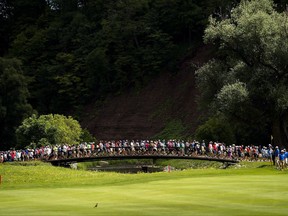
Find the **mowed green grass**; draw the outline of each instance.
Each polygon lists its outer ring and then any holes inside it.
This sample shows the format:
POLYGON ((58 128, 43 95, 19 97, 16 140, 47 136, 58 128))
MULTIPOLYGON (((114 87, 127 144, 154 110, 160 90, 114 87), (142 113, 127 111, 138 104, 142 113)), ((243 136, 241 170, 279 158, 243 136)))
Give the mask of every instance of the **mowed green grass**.
POLYGON ((262 215, 288 215, 288 171, 279 171, 265 163, 254 163, 245 168, 215 169, 200 169, 170 172, 172 173, 134 174, 100 173, 54 167, 43 164, 36 166, 28 166, 0 165, 0 173, 2 177, 2 183, 0 187, 0 215, 87 215, 175 215, 262 215), (94 207, 97 202, 99 207, 94 207))

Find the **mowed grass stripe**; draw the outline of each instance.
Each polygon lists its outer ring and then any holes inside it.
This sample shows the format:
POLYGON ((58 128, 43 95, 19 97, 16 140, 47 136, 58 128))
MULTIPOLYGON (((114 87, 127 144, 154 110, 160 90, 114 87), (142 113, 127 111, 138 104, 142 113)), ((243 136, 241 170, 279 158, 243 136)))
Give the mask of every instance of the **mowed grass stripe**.
MULTIPOLYGON (((52 167, 52 170, 57 171, 58 180, 54 181, 49 176, 43 184, 37 180, 41 174, 34 171, 40 167, 28 168, 34 170, 26 187, 22 189, 23 181, 19 184, 5 180, 0 191, 0 215, 287 215, 288 208, 287 204, 288 198, 287 171, 281 172, 269 167, 264 169, 220 170, 190 170, 182 172, 128 175, 112 173, 95 173, 74 171, 52 167), (72 174, 72 177, 64 178, 64 176, 72 174), (97 209, 93 207, 99 202, 97 209), (64 182, 60 182, 62 176, 64 182)), ((6 170, 4 177, 9 178, 11 173, 6 170)), ((50 167, 40 171, 49 173, 50 167)), ((14 176, 15 182, 18 177, 14 176)), ((15 169, 10 167, 4 169, 15 169)))

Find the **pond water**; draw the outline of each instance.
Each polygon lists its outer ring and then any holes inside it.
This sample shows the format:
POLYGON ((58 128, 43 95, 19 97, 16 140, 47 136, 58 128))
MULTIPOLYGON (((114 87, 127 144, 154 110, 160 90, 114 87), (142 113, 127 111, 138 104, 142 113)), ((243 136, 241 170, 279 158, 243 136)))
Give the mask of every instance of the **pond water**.
POLYGON ((147 173, 160 172, 164 171, 163 167, 151 166, 108 166, 102 167, 101 166, 97 167, 89 168, 89 170, 96 171, 114 172, 125 173, 136 173, 143 172, 147 173))

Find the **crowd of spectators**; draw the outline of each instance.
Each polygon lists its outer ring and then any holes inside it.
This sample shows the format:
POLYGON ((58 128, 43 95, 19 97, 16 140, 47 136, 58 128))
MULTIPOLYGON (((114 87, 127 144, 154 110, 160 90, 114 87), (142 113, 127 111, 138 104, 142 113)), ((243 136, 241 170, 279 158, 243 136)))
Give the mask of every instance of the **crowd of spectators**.
POLYGON ((0 162, 15 161, 42 160, 51 160, 80 157, 93 157, 107 155, 146 155, 148 154, 161 155, 198 156, 209 157, 228 158, 238 160, 268 160, 282 169, 287 165, 288 153, 285 149, 279 149, 278 146, 274 147, 270 144, 267 146, 247 145, 249 146, 231 144, 233 145, 227 145, 224 143, 210 141, 209 143, 195 141, 169 140, 115 140, 111 141, 105 141, 82 143, 75 145, 69 145, 65 144, 59 145, 49 145, 37 148, 29 148, 21 150, 10 149, 9 151, 0 151, 0 162))

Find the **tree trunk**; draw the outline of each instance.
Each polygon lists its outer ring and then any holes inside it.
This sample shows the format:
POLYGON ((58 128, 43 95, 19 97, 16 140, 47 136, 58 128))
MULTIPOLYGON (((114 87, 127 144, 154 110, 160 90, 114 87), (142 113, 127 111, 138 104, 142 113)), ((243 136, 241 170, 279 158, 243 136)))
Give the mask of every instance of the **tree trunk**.
POLYGON ((136 44, 136 48, 139 49, 140 47, 137 36, 134 30, 133 34, 134 38, 133 36, 134 40, 135 44, 136 44))
POLYGON ((287 123, 288 119, 288 115, 287 111, 285 112, 276 118, 274 120, 272 126, 272 132, 273 138, 272 143, 274 147, 277 146, 278 146, 281 148, 288 148, 288 127, 287 123))

